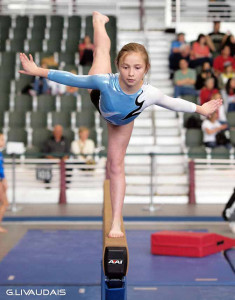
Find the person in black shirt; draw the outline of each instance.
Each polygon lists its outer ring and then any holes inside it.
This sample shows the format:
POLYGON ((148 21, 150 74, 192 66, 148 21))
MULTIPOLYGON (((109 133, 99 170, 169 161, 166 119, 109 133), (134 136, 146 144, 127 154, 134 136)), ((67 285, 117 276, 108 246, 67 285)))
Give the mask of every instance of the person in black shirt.
POLYGON ((43 151, 46 155, 46 158, 56 158, 61 157, 59 158, 67 159, 70 151, 70 146, 69 142, 66 137, 63 136, 63 127, 60 125, 55 125, 53 130, 53 134, 46 142, 44 146, 43 151))
POLYGON ((221 50, 222 44, 223 39, 225 35, 225 33, 220 32, 220 23, 219 21, 215 21, 214 23, 213 30, 208 36, 209 36, 212 43, 213 49, 214 47, 213 51, 215 54, 219 54, 221 50))

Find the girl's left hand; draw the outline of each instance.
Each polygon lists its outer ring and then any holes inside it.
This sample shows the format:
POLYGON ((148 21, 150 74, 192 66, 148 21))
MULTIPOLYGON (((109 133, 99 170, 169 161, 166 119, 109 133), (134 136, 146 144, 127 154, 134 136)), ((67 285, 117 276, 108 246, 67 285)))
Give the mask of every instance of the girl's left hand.
POLYGON ((222 105, 223 101, 222 99, 215 99, 217 100, 212 100, 208 102, 207 102, 202 105, 200 110, 199 113, 207 117, 217 110, 218 110, 221 105, 222 105))

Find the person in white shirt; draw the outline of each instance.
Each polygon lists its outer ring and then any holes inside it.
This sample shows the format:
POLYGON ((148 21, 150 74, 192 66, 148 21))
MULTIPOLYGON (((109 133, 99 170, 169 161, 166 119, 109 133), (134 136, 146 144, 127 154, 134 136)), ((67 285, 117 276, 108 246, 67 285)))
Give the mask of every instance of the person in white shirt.
POLYGON ((203 141, 206 147, 214 148, 218 146, 216 140, 216 134, 228 128, 228 125, 226 124, 221 124, 218 120, 218 113, 217 111, 213 113, 212 113, 208 118, 203 121, 202 125, 203 137, 203 141))
POLYGON ((93 160, 92 154, 94 153, 95 149, 95 145, 93 141, 94 140, 89 139, 89 134, 90 132, 88 128, 84 126, 83 126, 79 128, 79 140, 76 140, 72 142, 71 147, 71 151, 74 155, 78 155, 78 157, 81 161, 88 162, 92 160, 93 160))

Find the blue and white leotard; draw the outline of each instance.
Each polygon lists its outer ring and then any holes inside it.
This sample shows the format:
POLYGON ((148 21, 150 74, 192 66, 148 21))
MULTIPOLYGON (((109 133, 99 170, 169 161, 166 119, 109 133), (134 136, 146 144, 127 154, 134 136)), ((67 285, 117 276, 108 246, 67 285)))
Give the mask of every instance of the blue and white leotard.
POLYGON ((135 119, 144 109, 153 104, 175 111, 190 112, 196 112, 196 105, 192 103, 179 98, 173 98, 163 94, 160 90, 148 84, 143 84, 139 91, 130 95, 123 92, 119 83, 119 74, 82 75, 75 75, 71 73, 63 71, 49 70, 48 79, 65 85, 82 88, 100 90, 100 99, 99 106, 101 114, 107 121, 115 125, 124 125, 129 123, 135 119))
POLYGON ((0 152, 0 179, 4 179, 5 178, 4 169, 4 162, 2 152, 0 152))

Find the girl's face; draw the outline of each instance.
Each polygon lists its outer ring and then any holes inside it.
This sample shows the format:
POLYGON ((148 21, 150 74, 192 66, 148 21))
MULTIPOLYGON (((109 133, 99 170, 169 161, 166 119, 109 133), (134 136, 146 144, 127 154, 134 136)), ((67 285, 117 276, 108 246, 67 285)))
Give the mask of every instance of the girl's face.
POLYGON ((120 74, 120 78, 119 76, 121 86, 123 85, 127 90, 135 88, 135 87, 139 89, 143 82, 143 79, 148 70, 147 69, 146 64, 140 52, 132 52, 130 53, 125 55, 120 61, 118 67, 120 74))
POLYGON ((0 148, 4 148, 5 144, 5 141, 4 136, 2 133, 0 136, 0 148))

